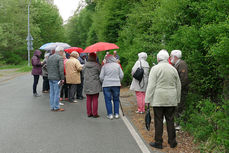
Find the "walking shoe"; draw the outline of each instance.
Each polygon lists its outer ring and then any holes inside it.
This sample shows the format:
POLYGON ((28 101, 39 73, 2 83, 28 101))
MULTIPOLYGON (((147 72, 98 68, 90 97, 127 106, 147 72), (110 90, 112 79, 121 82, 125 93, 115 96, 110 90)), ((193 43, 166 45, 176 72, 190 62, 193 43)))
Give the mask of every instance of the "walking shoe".
POLYGON ((57 112, 58 111, 64 111, 64 109, 60 108, 55 110, 53 110, 57 112))
POLYGON ((39 93, 34 93, 33 96, 36 97, 40 97, 42 95, 37 94, 39 93))
POLYGON ((92 117, 94 115, 88 115, 88 117, 92 117))
POLYGON ((78 101, 77 100, 73 100, 72 103, 77 103, 78 101))
POLYGON ((62 106, 64 106, 64 104, 60 102, 58 103, 62 106))
POLYGON ((106 116, 108 117, 107 118, 111 120, 113 120, 113 115, 111 114, 106 116))
POLYGON ((60 98, 60 101, 63 101, 63 98, 60 98))
POLYGON ((181 128, 181 126, 177 125, 179 126, 175 126, 175 130, 179 131, 181 128))
POLYGON ((150 146, 155 148, 162 149, 162 144, 161 144, 154 142, 150 142, 149 144, 150 146))
POLYGON ((97 115, 94 115, 93 118, 99 118, 101 116, 97 115))
POLYGON ((173 143, 175 144, 170 144, 171 149, 172 148, 175 148, 177 146, 177 142, 173 143))
POLYGON ((144 114, 144 112, 138 111, 137 109, 136 114, 144 114))
POLYGON ((115 114, 114 118, 115 116, 115 119, 118 119, 120 117, 119 114, 115 114))

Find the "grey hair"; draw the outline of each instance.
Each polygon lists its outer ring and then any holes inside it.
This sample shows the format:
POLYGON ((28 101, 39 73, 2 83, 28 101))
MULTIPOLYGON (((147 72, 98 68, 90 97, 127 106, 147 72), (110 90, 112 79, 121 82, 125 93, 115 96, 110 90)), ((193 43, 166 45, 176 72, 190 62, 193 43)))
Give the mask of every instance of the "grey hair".
POLYGON ((161 49, 157 55, 157 58, 159 61, 168 60, 169 56, 168 52, 166 51, 168 50, 162 49, 162 51, 161 49))
POLYGON ((64 48, 60 46, 57 46, 55 50, 55 53, 58 54, 60 53, 58 52, 64 51, 64 48))

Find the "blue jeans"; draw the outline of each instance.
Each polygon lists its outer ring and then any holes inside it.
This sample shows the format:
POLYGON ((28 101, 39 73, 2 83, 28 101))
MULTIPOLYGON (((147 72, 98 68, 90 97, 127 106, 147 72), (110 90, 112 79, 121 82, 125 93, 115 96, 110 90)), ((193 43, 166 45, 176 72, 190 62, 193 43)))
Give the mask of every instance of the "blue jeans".
POLYGON ((49 80, 50 90, 50 105, 51 109, 56 110, 60 108, 59 102, 60 96, 60 88, 58 84, 58 80, 49 80))
POLYGON ((112 105, 111 101, 113 98, 114 108, 114 114, 119 114, 119 105, 120 99, 119 101, 120 91, 120 86, 114 86, 110 87, 103 87, 103 90, 105 101, 107 111, 107 115, 109 115, 113 114, 112 109, 112 105))

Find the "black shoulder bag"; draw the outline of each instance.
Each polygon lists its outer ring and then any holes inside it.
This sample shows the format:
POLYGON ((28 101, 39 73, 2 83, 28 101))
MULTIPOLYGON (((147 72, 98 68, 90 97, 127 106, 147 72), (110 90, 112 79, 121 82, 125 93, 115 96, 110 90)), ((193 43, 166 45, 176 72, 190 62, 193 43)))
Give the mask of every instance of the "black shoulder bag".
POLYGON ((141 60, 140 63, 140 68, 139 66, 133 75, 134 78, 139 81, 139 85, 142 89, 144 86, 144 79, 143 78, 144 74, 144 70, 142 66, 141 65, 141 60), (142 80, 142 78, 143 80, 143 85, 142 88, 140 84, 142 80))

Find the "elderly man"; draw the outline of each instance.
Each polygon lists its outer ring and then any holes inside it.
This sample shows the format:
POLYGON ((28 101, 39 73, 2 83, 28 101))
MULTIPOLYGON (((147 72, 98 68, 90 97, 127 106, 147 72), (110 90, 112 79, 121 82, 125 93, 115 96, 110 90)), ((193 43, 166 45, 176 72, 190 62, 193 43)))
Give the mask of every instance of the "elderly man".
MULTIPOLYGON (((178 118, 180 117, 185 108, 185 103, 186 97, 188 93, 188 82, 189 84, 188 77, 188 69, 187 65, 185 61, 181 60, 182 54, 183 53, 179 50, 173 50, 170 56, 171 62, 177 70, 178 72, 181 83, 181 100, 179 104, 178 105, 175 116, 178 118)), ((180 129, 179 125, 178 127, 177 125, 176 129, 180 129)))
POLYGON ((77 84, 80 84, 81 82, 80 75, 80 71, 81 71, 83 66, 80 63, 78 59, 79 55, 76 51, 73 51, 70 55, 70 59, 67 60, 69 61, 67 61, 65 66, 66 68, 66 80, 67 84, 70 84, 69 94, 69 98, 70 102, 72 102, 76 103, 75 97, 77 89, 77 84))
POLYGON ((150 104, 153 108, 154 112, 155 134, 155 142, 150 142, 150 146, 157 148, 162 149, 162 145, 163 141, 162 137, 163 133, 163 118, 165 117, 167 125, 168 140, 168 144, 169 142, 171 148, 175 148, 177 146, 175 129, 174 126, 174 119, 175 109, 180 100, 181 85, 180 80, 178 74, 176 70, 173 66, 168 63, 169 54, 166 50, 162 50, 157 54, 157 58, 158 64, 152 68, 149 75, 148 86, 146 91, 146 95, 145 102, 150 104))
POLYGON ((64 109, 60 109, 59 98, 60 100, 60 88, 59 84, 64 83, 64 67, 63 60, 62 56, 64 52, 64 48, 62 47, 57 47, 55 50, 55 54, 54 54, 48 58, 47 62, 47 66, 48 76, 50 88, 50 102, 51 110, 54 111, 64 111, 64 109))

